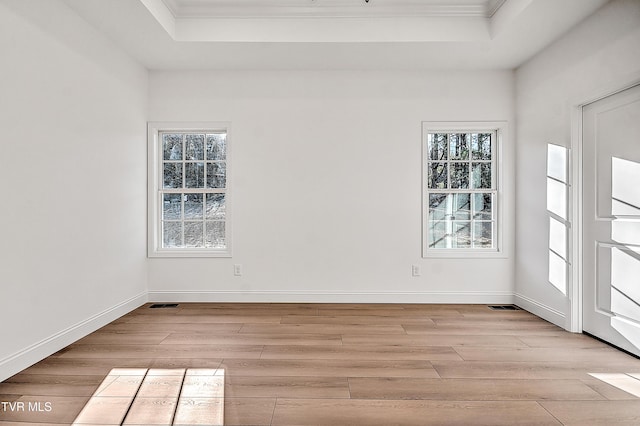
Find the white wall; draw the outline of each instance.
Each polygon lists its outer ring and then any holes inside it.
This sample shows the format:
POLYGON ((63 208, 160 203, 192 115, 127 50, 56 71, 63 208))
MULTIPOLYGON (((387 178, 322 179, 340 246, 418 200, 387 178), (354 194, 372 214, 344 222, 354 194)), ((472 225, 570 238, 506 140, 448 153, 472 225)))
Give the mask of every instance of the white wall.
POLYGON ((146 128, 147 72, 118 50, 63 4, 54 0, 5 0, 0 3, 0 102, 1 156, 0 179, 2 183, 0 220, 0 381, 123 314, 146 300, 146 128))
POLYGON ((517 302, 537 314, 562 326, 568 326, 570 300, 548 283, 547 251, 548 247, 548 217, 546 211, 546 144, 552 143, 570 147, 572 134, 571 125, 571 112, 573 107, 609 90, 620 89, 640 77, 640 2, 636 0, 622 0, 609 3, 516 71, 517 144, 516 235, 516 282, 517 302))
POLYGON ((421 259, 421 121, 508 121, 513 130, 514 104, 514 79, 511 71, 477 72, 358 72, 354 71, 190 72, 150 72, 150 121, 231 121, 232 130, 233 259, 149 259, 149 287, 151 300, 426 302, 511 302, 513 288, 513 138, 508 136, 504 149, 505 175, 504 259, 421 259), (422 277, 411 277, 411 264, 422 266, 422 277), (233 277, 233 264, 243 264, 244 276, 233 277))

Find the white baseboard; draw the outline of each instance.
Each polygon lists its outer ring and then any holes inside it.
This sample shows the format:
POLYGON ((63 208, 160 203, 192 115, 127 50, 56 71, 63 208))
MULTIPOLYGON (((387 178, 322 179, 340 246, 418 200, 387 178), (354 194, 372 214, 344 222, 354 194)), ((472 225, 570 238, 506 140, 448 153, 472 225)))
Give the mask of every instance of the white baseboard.
POLYGON ((0 360, 0 381, 5 380, 23 370, 98 329, 139 307, 147 302, 147 291, 137 295, 72 326, 5 358, 0 360))
POLYGON ((522 295, 505 292, 363 292, 236 292, 203 291, 152 291, 142 293, 57 333, 14 354, 0 360, 0 381, 4 380, 126 314, 148 302, 226 302, 285 303, 378 303, 485 304, 515 304, 536 315, 564 328, 566 319, 565 314, 522 295))
POLYGON ((523 309, 564 329, 566 328, 566 315, 562 312, 540 303, 526 296, 516 293, 514 296, 514 303, 523 309))
POLYGON ((195 291, 149 291, 149 302, 236 302, 259 303, 392 303, 431 303, 442 304, 446 303, 473 304, 510 304, 514 302, 513 294, 506 292, 372 292, 363 293, 357 292, 254 292, 195 291))

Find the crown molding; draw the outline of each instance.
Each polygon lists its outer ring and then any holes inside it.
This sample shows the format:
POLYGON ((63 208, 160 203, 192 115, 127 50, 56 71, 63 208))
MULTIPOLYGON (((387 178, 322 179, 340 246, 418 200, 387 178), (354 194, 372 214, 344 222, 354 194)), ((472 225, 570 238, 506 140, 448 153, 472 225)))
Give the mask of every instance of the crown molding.
POLYGON ((408 0, 371 0, 367 2, 363 0, 272 0, 266 5, 264 1, 254 0, 162 0, 166 6, 177 19, 184 18, 276 18, 324 17, 335 18, 386 17, 390 18, 405 17, 465 17, 490 18, 507 0, 461 0, 453 2, 408 0))

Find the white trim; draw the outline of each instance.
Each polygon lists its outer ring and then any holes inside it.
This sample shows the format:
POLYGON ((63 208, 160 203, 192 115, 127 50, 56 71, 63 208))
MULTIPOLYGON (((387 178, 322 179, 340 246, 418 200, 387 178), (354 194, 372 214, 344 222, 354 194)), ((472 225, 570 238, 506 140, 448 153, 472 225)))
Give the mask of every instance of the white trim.
POLYGON ((263 291, 244 292, 238 291, 149 291, 149 302, 234 302, 277 303, 392 303, 457 304, 510 304, 514 302, 513 294, 508 292, 329 292, 263 291))
POLYGON ((570 152, 571 160, 569 165, 572 182, 571 192, 570 213, 569 217, 571 237, 570 264, 568 275, 568 283, 567 296, 569 297, 567 330, 576 333, 582 333, 583 314, 582 297, 583 289, 582 266, 582 234, 583 230, 582 207, 582 148, 583 144, 582 125, 582 105, 572 107, 571 114, 571 147, 570 152))
POLYGON ((167 5, 164 0, 139 0, 148 10, 158 22, 174 40, 176 37, 176 19, 171 9, 167 5))
POLYGON ((504 170, 504 146, 508 141, 508 121, 423 121, 421 137, 421 204, 422 208, 421 212, 422 218, 421 240, 422 258, 507 258, 504 248, 503 236, 504 232, 504 170), (454 133, 462 131, 495 132, 496 136, 494 146, 496 158, 491 161, 495 166, 494 177, 496 184, 494 189, 497 208, 495 220, 495 230, 496 248, 492 249, 428 249, 426 236, 427 218, 427 209, 425 197, 426 189, 425 167, 426 157, 426 133, 454 133))
MULTIPOLYGON (((312 0, 273 0, 269 2, 262 2, 257 0, 240 2, 213 0, 206 2, 184 2, 176 0, 163 0, 164 5, 170 14, 177 20, 192 18, 200 19, 207 18, 230 18, 241 19, 265 17, 270 18, 296 18, 305 17, 338 18, 362 18, 381 17, 394 19, 400 17, 464 17, 489 19, 502 7, 506 0, 494 0, 485 5, 480 3, 460 4, 435 3, 431 2, 399 1, 377 4, 373 7, 362 2, 346 2, 342 0, 325 0, 316 2, 312 0)), ((151 9, 150 0, 141 0, 147 8, 151 9)))
POLYGON ((555 309, 540 303, 526 296, 516 293, 514 296, 514 304, 529 312, 554 324, 565 329, 566 317, 564 313, 555 309))
POLYGON ((571 267, 569 273, 569 290, 568 319, 567 330, 578 333, 583 332, 583 253, 582 249, 583 217, 582 193, 583 189, 582 181, 583 177, 583 158, 582 154, 583 142, 583 118, 582 111, 584 106, 620 92, 640 84, 640 73, 636 72, 621 82, 615 82, 604 86, 584 96, 572 99, 569 103, 570 107, 571 127, 571 157, 570 168, 573 181, 572 188, 572 199, 570 216, 572 229, 572 242, 571 267))
MULTIPOLYGON (((230 122, 149 122, 147 135, 148 155, 148 188, 147 215, 148 213, 147 257, 151 258, 162 257, 178 258, 183 257, 193 258, 200 257, 212 257, 227 258, 232 257, 232 192, 231 188, 232 176, 232 139, 230 122), (218 131, 224 130, 227 136, 226 153, 226 164, 225 207, 226 213, 225 217, 226 249, 191 248, 169 249, 159 249, 161 223, 159 218, 161 206, 159 195, 159 184, 161 177, 158 134, 163 131, 189 132, 196 131, 218 131)), ((190 189, 184 189, 184 192, 195 192, 190 189)))
POLYGON ((146 303, 148 299, 148 294, 146 291, 71 326, 20 351, 6 357, 0 360, 0 382, 23 370, 102 327, 123 316, 146 303))

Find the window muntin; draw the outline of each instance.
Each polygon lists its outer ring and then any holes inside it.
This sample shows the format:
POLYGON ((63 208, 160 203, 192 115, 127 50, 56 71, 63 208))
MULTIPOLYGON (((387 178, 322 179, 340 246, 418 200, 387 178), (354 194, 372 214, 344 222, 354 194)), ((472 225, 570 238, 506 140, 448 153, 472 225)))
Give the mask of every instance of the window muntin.
POLYGON ((154 223, 150 228, 150 256, 228 256, 230 252, 230 232, 228 212, 228 132, 226 128, 217 128, 201 129, 173 127, 169 130, 150 125, 150 153, 154 158, 153 170, 154 186, 150 202, 155 208, 149 219, 154 223))
POLYGON ((425 131, 424 150, 424 173, 425 233, 424 237, 425 252, 446 251, 497 251, 497 160, 497 131, 425 131))

